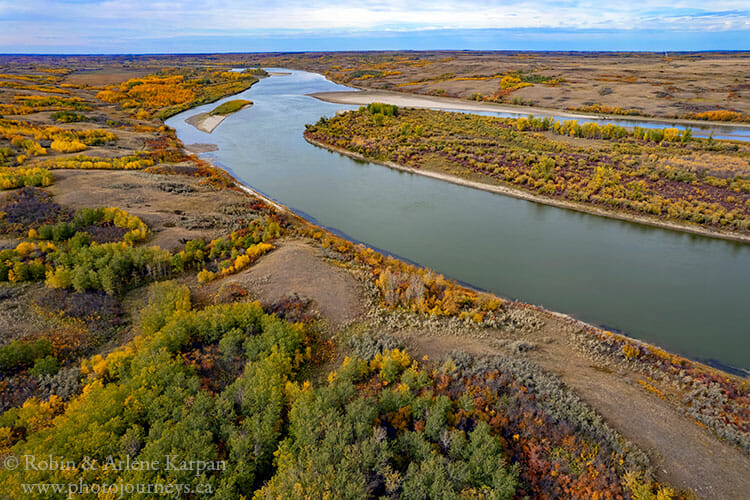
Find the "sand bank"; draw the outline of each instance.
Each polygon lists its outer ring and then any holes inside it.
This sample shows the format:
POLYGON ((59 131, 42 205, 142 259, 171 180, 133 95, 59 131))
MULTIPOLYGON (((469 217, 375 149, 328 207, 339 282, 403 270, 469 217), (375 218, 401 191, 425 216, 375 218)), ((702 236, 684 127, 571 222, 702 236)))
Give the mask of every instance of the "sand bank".
MULTIPOLYGON (((232 113, 224 115, 218 114, 213 115, 208 112, 204 113, 200 113, 192 116, 186 119, 185 122, 193 126, 200 131, 211 134, 215 128, 219 126, 220 123, 232 113)), ((253 105, 251 103, 237 110, 239 111, 253 105)))
POLYGON ((215 144, 201 143, 196 143, 194 144, 189 144, 184 146, 184 149, 190 152, 195 153, 200 153, 216 151, 220 148, 215 144))

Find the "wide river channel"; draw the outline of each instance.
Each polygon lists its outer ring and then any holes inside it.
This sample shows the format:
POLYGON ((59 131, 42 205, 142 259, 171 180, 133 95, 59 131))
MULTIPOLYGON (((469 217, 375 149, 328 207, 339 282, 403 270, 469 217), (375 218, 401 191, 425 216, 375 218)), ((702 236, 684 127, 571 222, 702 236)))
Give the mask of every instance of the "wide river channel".
POLYGON ((305 94, 349 89, 310 72, 290 71, 290 75, 268 77, 241 94, 176 115, 167 121, 184 143, 213 143, 220 150, 202 155, 249 186, 287 206, 309 220, 355 240, 438 271, 444 275, 502 296, 536 304, 645 340, 688 357, 727 367, 750 369, 750 245, 709 238, 589 215, 491 193, 351 159, 308 144, 303 137, 304 125, 353 106, 325 103, 305 94), (210 136, 185 123, 185 119, 233 98, 251 99, 254 105, 228 117, 210 136))

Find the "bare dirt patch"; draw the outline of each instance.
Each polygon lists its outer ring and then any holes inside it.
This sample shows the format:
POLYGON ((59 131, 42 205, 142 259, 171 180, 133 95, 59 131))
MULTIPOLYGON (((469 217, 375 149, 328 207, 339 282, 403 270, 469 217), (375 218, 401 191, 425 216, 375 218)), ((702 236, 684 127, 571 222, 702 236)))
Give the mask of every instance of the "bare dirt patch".
POLYGON ((475 355, 501 354, 527 357, 545 370, 557 376, 581 398, 605 418, 608 424, 638 446, 651 457, 658 479, 684 490, 691 490, 704 499, 742 499, 750 488, 750 458, 742 454, 738 448, 719 440, 708 431, 686 417, 677 413, 672 405, 642 388, 637 382, 646 378, 643 374, 617 366, 613 366, 593 360, 576 348, 576 328, 554 316, 529 311, 528 314, 541 315, 540 328, 532 331, 511 332, 495 330, 481 332, 482 339, 477 337, 477 331, 464 336, 453 333, 414 331, 391 332, 420 355, 428 355, 430 359, 441 360, 457 349, 475 355), (520 345, 527 346, 522 353, 516 348, 520 345))
POLYGON ((49 189, 58 203, 76 209, 85 207, 108 206, 120 207, 139 217, 148 224, 154 235, 147 243, 171 250, 179 249, 184 241, 200 238, 212 239, 228 233, 236 226, 241 227, 243 207, 250 200, 245 194, 232 190, 218 190, 202 183, 202 179, 188 176, 158 175, 135 171, 106 171, 54 170, 55 182, 49 189))
POLYGON ((651 456, 656 465, 659 478, 684 489, 691 489, 705 499, 738 499, 746 497, 743 492, 750 491, 750 459, 733 446, 718 440, 707 431, 684 416, 677 414, 670 404, 640 387, 637 381, 645 379, 644 375, 617 367, 610 368, 595 365, 590 358, 572 348, 574 341, 568 328, 562 328, 559 322, 552 320, 531 339, 543 336, 554 338, 554 342, 539 344, 539 348, 529 353, 529 357, 545 369, 557 375, 583 399, 603 415, 611 425, 638 445, 651 456))
POLYGON ((246 271, 219 281, 228 283, 235 282, 248 288, 255 298, 265 303, 275 302, 293 294, 312 300, 318 312, 334 326, 340 326, 362 316, 365 310, 362 287, 349 272, 326 261, 321 250, 302 240, 287 240, 280 242, 277 249, 263 257, 252 267, 246 271))
POLYGON ((81 71, 68 75, 64 82, 77 85, 102 86, 116 84, 126 81, 130 79, 143 77, 153 72, 153 69, 132 69, 128 70, 108 69, 96 69, 98 70, 81 71))

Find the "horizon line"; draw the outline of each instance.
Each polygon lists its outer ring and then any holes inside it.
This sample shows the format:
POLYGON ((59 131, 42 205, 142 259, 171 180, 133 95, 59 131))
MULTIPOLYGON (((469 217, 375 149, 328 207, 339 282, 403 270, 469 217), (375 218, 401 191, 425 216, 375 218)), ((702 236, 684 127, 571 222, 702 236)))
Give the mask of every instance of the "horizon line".
POLYGON ((111 56, 185 56, 205 55, 288 54, 342 53, 393 52, 420 52, 424 53, 435 52, 463 52, 532 53, 584 53, 617 54, 625 53, 632 54, 662 54, 666 53, 679 54, 724 53, 750 53, 750 48, 746 49, 711 49, 689 50, 593 50, 586 49, 580 50, 528 49, 371 49, 349 50, 283 50, 261 51, 230 51, 182 52, 98 52, 0 52, 0 57, 27 56, 78 57, 111 56))

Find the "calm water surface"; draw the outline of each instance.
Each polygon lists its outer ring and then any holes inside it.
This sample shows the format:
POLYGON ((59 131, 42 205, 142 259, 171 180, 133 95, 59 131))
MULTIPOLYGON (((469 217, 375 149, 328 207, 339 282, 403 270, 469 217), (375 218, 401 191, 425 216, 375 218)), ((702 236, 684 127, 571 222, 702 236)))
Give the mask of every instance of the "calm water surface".
POLYGON ((325 103, 304 95, 308 93, 351 89, 332 83, 317 74, 295 71, 290 75, 267 78, 237 97, 253 100, 255 105, 228 117, 211 135, 202 133, 183 121, 188 117, 214 108, 216 103, 189 110, 168 120, 184 143, 215 143, 221 149, 203 156, 225 168, 248 185, 314 221, 351 238, 434 269, 450 277, 504 296, 540 305, 653 343, 695 359, 708 360, 750 370, 750 246, 675 232, 563 210, 456 185, 353 160, 306 143, 303 137, 304 125, 353 106, 325 103))

